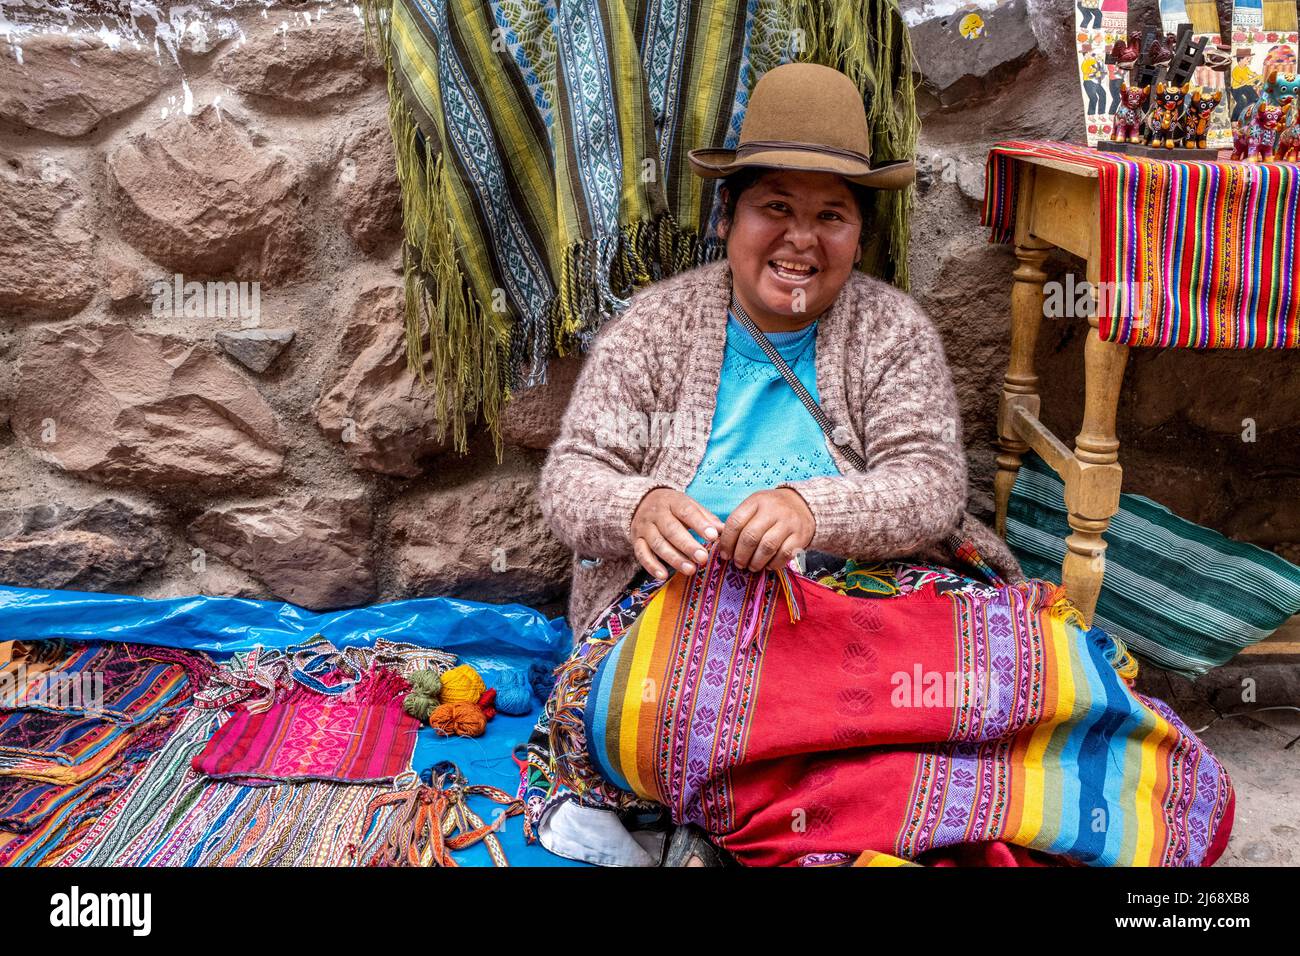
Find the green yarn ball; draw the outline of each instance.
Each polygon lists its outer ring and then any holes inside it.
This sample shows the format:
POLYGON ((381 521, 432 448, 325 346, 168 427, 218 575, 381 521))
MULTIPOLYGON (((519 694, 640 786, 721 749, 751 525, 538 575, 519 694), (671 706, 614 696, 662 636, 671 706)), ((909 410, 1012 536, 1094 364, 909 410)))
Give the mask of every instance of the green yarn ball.
POLYGON ((435 698, 413 691, 406 696, 403 702, 403 710, 422 724, 427 724, 429 716, 435 708, 439 705, 439 701, 435 698))
POLYGON ((435 670, 420 670, 411 674, 409 678, 412 689, 403 700, 403 710, 422 724, 427 724, 430 713, 438 706, 442 685, 440 674, 435 670))
POLYGON ((441 676, 437 670, 419 670, 410 675, 409 680, 412 686, 412 693, 416 693, 433 698, 438 698, 441 693, 442 685, 441 676))

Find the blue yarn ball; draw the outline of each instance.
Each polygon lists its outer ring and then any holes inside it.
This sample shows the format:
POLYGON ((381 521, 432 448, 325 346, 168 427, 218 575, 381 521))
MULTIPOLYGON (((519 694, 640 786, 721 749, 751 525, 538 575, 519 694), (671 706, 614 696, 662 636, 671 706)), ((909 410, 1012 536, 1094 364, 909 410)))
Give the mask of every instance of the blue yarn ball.
POLYGON ((544 702, 548 699, 555 683, 556 678, 553 672, 554 668, 543 663, 533 662, 529 670, 529 679, 534 694, 540 702, 544 702))
POLYGON ((497 693, 495 705, 500 712, 508 715, 517 716, 530 714, 533 708, 532 688, 526 675, 517 670, 508 670, 493 675, 495 688, 497 693))

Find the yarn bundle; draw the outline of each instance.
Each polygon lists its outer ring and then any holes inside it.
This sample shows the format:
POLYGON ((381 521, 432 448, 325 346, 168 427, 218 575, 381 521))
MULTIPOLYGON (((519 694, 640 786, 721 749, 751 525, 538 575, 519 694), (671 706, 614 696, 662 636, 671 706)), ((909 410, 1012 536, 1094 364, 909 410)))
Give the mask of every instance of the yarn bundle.
POLYGON ((488 688, 482 675, 470 665, 462 664, 443 672, 422 669, 409 675, 411 689, 403 703, 404 711, 422 723, 433 727, 443 734, 476 737, 485 733, 486 722, 498 712, 513 716, 527 715, 532 712, 534 695, 544 702, 554 678, 549 667, 534 664, 528 673, 513 669, 492 673, 496 687, 488 688))
POLYGON ((528 674, 528 681, 534 695, 539 702, 545 703, 549 697, 556 682, 555 668, 539 662, 533 662, 530 667, 528 674))
POLYGON ((442 673, 432 670, 417 671, 410 675, 411 690, 403 701, 403 709, 409 715, 446 736, 478 737, 485 733, 487 721, 496 715, 497 690, 487 688, 482 676, 469 664, 462 664, 442 673))
POLYGON ((512 669, 496 674, 497 707, 500 712, 513 716, 527 715, 533 711, 533 689, 527 674, 521 670, 512 669))

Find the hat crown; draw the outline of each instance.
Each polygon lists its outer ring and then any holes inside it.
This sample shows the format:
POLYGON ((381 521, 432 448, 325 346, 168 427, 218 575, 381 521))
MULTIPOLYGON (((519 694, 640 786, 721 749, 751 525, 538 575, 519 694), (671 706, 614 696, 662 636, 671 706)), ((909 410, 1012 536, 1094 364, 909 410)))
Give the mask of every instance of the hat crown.
POLYGON ((749 142, 785 141, 857 152, 869 161, 871 154, 870 134, 863 96, 850 79, 840 71, 816 63, 787 63, 769 70, 755 84, 742 125, 739 143, 741 150, 749 142))

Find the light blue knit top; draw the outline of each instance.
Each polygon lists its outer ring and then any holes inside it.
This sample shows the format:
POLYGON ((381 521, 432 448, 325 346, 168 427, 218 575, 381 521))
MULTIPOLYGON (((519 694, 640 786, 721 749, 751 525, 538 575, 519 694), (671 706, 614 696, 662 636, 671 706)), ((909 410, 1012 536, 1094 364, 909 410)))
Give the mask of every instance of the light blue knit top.
MULTIPOLYGON (((780 482, 840 474, 828 451, 825 436, 808 410, 738 319, 729 311, 725 354, 709 439, 702 461, 685 492, 725 522, 732 511, 752 492, 774 488, 780 482)), ((793 332, 768 333, 769 339, 815 400, 819 401, 815 368, 816 320, 804 328, 793 332)))

